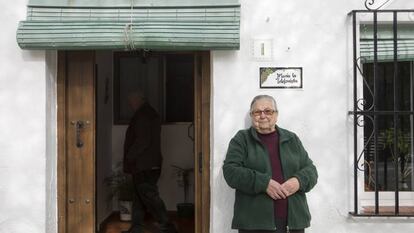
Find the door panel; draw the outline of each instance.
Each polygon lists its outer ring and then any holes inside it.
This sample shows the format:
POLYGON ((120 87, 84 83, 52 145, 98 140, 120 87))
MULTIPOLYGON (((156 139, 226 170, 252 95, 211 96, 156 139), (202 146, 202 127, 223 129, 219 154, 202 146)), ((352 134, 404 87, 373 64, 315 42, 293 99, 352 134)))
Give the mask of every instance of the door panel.
MULTIPOLYGON (((95 75, 94 70, 95 56, 93 51, 71 52, 59 52, 58 67, 58 191, 59 233, 92 233, 96 232, 95 225, 95 123, 95 75), (83 123, 82 129, 76 130, 79 121, 83 123)), ((194 69, 195 73, 195 153, 196 157, 195 162, 195 196, 196 214, 195 219, 196 233, 208 233, 210 220, 209 216, 210 212, 210 109, 210 52, 195 53, 196 60, 194 69)))
POLYGON ((196 233, 209 233, 210 215, 210 56, 209 52, 201 52, 196 54, 195 65, 195 113, 195 153, 196 157, 195 162, 195 191, 196 195, 195 200, 195 219, 196 233))
POLYGON ((59 63, 64 63, 64 65, 59 65, 59 68, 65 68, 64 72, 60 70, 57 72, 63 77, 58 77, 60 84, 64 83, 64 87, 58 83, 58 94, 60 98, 58 109, 59 125, 58 131, 59 145, 59 159, 58 191, 59 203, 59 233, 95 233, 95 135, 95 106, 94 53, 89 51, 75 52, 60 52, 59 57, 59 63))

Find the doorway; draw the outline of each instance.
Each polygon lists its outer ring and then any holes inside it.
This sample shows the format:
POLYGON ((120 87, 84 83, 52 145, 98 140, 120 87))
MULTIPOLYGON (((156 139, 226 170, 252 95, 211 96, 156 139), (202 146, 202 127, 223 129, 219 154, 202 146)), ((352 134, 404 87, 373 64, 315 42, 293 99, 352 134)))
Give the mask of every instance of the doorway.
MULTIPOLYGON (((58 56, 58 211, 59 217, 58 221, 59 233, 88 232, 98 232, 110 215, 101 214, 103 201, 101 191, 106 189, 102 183, 107 174, 102 173, 100 169, 108 169, 107 165, 102 165, 102 161, 109 154, 111 159, 110 170, 117 166, 113 155, 114 149, 102 157, 102 142, 101 135, 109 135, 101 124, 109 116, 98 107, 115 101, 116 89, 112 88, 116 68, 112 69, 114 73, 102 73, 99 63, 103 59, 101 51, 59 51, 58 56)), ((188 136, 194 140, 191 144, 191 167, 176 166, 182 168, 193 168, 192 177, 194 196, 192 201, 195 205, 194 222, 194 233, 209 233, 209 197, 210 193, 209 180, 209 157, 210 79, 210 59, 209 52, 174 53, 158 52, 155 55, 164 59, 178 60, 191 58, 193 84, 192 116, 191 122, 181 125, 186 127, 188 136)), ((159 110, 166 124, 169 119, 180 117, 174 114, 163 101, 173 98, 166 95, 159 99, 159 110)), ((151 55, 134 54, 140 59, 141 66, 149 68, 144 64, 152 64, 151 55)), ((165 77, 167 64, 162 62, 151 67, 159 67, 157 77, 165 77)), ((164 178, 171 178, 172 165, 180 165, 173 161, 167 167, 164 178)), ((123 107, 112 103, 114 111, 123 107)), ((164 94, 165 85, 158 85, 164 94)), ((168 210, 174 212, 173 205, 168 210)), ((168 197, 168 193, 160 196, 168 197)), ((148 79, 147 83, 155 80, 148 79)), ((176 104, 175 108, 182 106, 176 104)), ((114 60, 117 56, 111 56, 114 60)), ((177 180, 173 177, 175 184, 177 180)), ((151 94, 155 93, 147 90, 151 94)))

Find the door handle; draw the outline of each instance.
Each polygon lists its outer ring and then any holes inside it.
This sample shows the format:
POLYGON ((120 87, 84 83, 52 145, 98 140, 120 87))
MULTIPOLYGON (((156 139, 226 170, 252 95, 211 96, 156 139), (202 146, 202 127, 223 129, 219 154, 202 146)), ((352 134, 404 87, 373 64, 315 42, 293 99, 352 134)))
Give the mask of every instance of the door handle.
POLYGON ((90 123, 88 122, 90 121, 83 122, 85 121, 79 120, 77 121, 72 121, 71 124, 75 126, 76 134, 76 147, 78 148, 82 148, 84 144, 84 143, 81 138, 81 130, 87 127, 85 126, 90 123))

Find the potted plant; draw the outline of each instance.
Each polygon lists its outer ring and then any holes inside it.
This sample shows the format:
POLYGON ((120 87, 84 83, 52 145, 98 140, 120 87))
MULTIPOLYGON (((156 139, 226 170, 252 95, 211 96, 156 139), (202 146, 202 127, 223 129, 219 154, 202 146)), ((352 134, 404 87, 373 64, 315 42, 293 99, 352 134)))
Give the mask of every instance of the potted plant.
POLYGON ((402 132, 401 130, 398 130, 397 135, 397 155, 394 154, 394 128, 388 128, 380 134, 384 139, 384 149, 388 147, 394 162, 399 164, 399 178, 400 188, 403 190, 407 190, 408 186, 405 180, 411 175, 412 171, 412 167, 410 167, 410 150, 411 144, 410 146, 409 140, 405 140, 410 137, 409 133, 402 132))
POLYGON ((111 192, 108 196, 108 200, 112 201, 113 198, 116 197, 118 198, 118 202, 120 214, 121 221, 130 221, 132 216, 132 203, 134 196, 134 184, 133 186, 132 176, 127 174, 122 171, 122 164, 117 166, 110 176, 106 177, 104 181, 106 185, 107 185, 111 188, 111 192))
POLYGON ((177 203, 177 215, 180 217, 185 218, 189 218, 194 216, 194 204, 188 202, 189 188, 190 185, 189 176, 194 170, 194 168, 184 168, 174 165, 171 166, 174 167, 176 173, 177 179, 177 184, 181 187, 183 187, 184 198, 184 202, 182 203, 177 203))

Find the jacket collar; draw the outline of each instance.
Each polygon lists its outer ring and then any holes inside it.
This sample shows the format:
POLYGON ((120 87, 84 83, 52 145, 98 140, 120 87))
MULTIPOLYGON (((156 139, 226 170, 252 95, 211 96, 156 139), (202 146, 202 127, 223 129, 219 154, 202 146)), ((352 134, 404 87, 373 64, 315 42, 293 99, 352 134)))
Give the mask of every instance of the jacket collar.
MULTIPOLYGON (((291 133, 288 131, 276 125, 276 129, 278 133, 279 137, 280 144, 286 141, 288 141, 293 137, 291 133)), ((254 138, 258 141, 260 141, 260 140, 257 133, 256 129, 254 127, 250 127, 250 132, 253 137, 254 138)))

